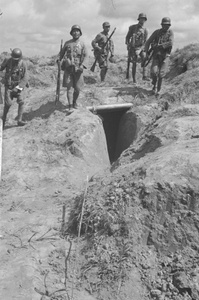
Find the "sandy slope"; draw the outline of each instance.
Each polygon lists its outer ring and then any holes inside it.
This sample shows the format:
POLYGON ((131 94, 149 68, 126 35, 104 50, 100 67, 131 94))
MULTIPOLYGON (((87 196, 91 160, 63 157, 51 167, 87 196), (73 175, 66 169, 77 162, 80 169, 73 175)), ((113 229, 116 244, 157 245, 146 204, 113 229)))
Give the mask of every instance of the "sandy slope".
MULTIPOLYGON (((114 65, 105 85, 100 86, 97 75, 86 72, 85 77, 85 88, 79 100, 80 108, 71 114, 68 113, 64 91, 61 91, 61 102, 55 107, 54 102, 55 95, 54 67, 37 66, 31 78, 32 86, 27 90, 26 111, 24 116, 28 123, 24 128, 17 127, 15 119, 17 108, 16 103, 12 106, 3 136, 3 159, 0 198, 1 213, 0 224, 1 253, 0 290, 1 298, 5 300, 71 299, 73 294, 75 299, 129 299, 133 300, 150 299, 197 299, 199 290, 198 285, 198 192, 198 110, 198 105, 182 105, 178 107, 171 103, 168 110, 165 110, 164 96, 158 100, 151 94, 150 83, 139 82, 137 86, 124 80, 125 62, 120 62, 120 73, 114 65), (77 241, 72 239, 72 248, 70 253, 71 240, 68 234, 61 235, 63 227, 63 207, 65 207, 65 223, 75 203, 86 190, 87 199, 83 223, 90 226, 89 219, 97 206, 99 217, 109 214, 112 218, 109 234, 102 237, 96 249, 93 241, 99 241, 96 234, 89 247, 83 238, 80 248, 87 247, 87 255, 78 255, 78 268, 73 260, 77 255, 77 241), (133 142, 122 154, 118 161, 113 164, 111 174, 105 135, 102 124, 103 120, 87 110, 85 106, 129 102, 134 104, 133 110, 122 117, 119 138, 124 146, 126 137, 133 142), (127 277, 123 277, 123 272, 118 262, 117 241, 121 245, 128 245, 129 256, 120 256, 124 262, 127 277), (80 268, 92 261, 81 280, 74 272, 81 273, 80 268), (108 277, 103 271, 108 266, 115 277, 108 277), (127 227, 121 227, 121 214, 124 208, 128 210, 122 216, 127 227), (102 269, 98 260, 103 256, 107 261, 102 269), (132 119, 136 129, 132 131, 132 119), (48 296, 54 292, 53 297, 48 296)), ((162 91, 168 96, 165 86, 162 91)))

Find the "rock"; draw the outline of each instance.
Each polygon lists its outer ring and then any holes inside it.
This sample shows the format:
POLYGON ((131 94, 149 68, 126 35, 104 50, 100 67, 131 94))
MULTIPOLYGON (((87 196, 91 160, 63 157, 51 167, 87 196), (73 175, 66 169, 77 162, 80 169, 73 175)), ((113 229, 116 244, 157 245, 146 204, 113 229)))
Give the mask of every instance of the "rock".
POLYGON ((160 296, 162 293, 161 291, 157 289, 154 289, 150 291, 151 296, 154 297, 160 296))
POLYGON ((173 277, 173 285, 178 289, 184 289, 189 288, 189 284, 187 276, 185 272, 180 272, 176 274, 173 277))

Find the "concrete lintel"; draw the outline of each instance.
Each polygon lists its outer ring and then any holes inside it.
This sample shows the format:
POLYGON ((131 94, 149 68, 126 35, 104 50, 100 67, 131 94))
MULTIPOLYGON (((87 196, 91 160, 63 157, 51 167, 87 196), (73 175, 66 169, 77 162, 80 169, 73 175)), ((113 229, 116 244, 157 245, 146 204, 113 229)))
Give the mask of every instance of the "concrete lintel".
POLYGON ((124 111, 129 109, 133 107, 133 104, 131 103, 126 103, 122 104, 110 104, 106 105, 92 106, 88 106, 87 109, 92 112, 97 112, 104 111, 102 112, 109 111, 115 111, 119 110, 120 111, 124 110, 124 111))

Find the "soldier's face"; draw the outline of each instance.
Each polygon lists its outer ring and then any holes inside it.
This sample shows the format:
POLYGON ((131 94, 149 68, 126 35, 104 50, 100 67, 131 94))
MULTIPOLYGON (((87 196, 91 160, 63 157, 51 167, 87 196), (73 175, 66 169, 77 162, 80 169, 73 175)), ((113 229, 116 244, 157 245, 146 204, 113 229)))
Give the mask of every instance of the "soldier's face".
POLYGON ((72 32, 73 39, 75 39, 75 40, 79 38, 81 34, 79 29, 74 29, 72 32))
POLYGON ((170 25, 168 24, 162 24, 162 27, 163 31, 167 31, 169 29, 170 25))
POLYGON ((12 58, 13 65, 18 65, 20 60, 18 59, 14 59, 12 58))
POLYGON ((110 26, 104 26, 104 32, 108 33, 110 29, 110 26))
POLYGON ((142 17, 140 19, 139 17, 139 22, 142 26, 146 21, 146 19, 142 17))

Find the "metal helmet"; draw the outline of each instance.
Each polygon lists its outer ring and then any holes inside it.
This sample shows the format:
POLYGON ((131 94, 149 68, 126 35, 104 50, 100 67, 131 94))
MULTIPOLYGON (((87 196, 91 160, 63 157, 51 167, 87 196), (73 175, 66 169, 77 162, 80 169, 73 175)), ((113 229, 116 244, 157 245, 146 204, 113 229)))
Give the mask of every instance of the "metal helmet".
POLYGON ((169 17, 164 17, 163 19, 162 17, 161 25, 165 24, 170 25, 171 25, 171 21, 169 17))
POLYGON ((78 29, 80 31, 80 35, 82 35, 81 27, 78 25, 73 25, 71 28, 70 35, 72 35, 73 30, 78 29))
POLYGON ((108 22, 104 22, 102 25, 103 29, 105 27, 110 27, 110 23, 108 22))
POLYGON ((11 57, 15 60, 20 60, 22 57, 22 52, 19 48, 15 48, 12 50, 11 57))
POLYGON ((147 19, 147 17, 145 13, 140 13, 138 16, 138 20, 141 18, 145 18, 146 21, 147 19))

